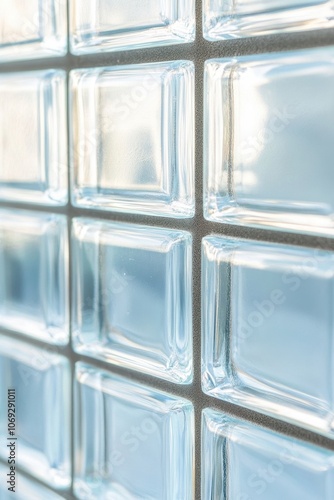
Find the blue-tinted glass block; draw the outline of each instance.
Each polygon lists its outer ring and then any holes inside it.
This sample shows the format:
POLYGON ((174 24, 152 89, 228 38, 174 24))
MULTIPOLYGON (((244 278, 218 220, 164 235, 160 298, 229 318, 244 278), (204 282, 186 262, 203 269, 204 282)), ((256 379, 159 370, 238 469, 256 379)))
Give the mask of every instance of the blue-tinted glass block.
POLYGON ((58 70, 43 71, 22 73, 7 73, 0 75, 0 199, 12 201, 27 202, 50 205, 65 205, 68 199, 67 184, 68 171, 67 162, 66 103, 66 72, 58 70))
POLYGON ((194 155, 194 64, 186 61, 146 64, 119 67, 76 70, 71 72, 72 128, 72 161, 73 203, 77 206, 182 218, 194 216, 194 198, 193 179, 194 155))
POLYGON ((5 443, 13 443, 15 438, 16 465, 53 487, 63 489, 69 487, 71 478, 70 458, 70 367, 66 358, 57 354, 56 348, 37 348, 29 344, 1 336, 0 341, 0 396, 3 403, 0 407, 0 438, 3 445, 0 449, 0 457, 7 462, 10 448, 6 448, 5 443), (15 389, 15 425, 14 436, 8 436, 8 418, 7 409, 8 389, 15 389))
POLYGON ((211 409, 204 409, 202 420, 202 500, 254 500, 258 499, 269 500, 332 500, 334 496, 334 452, 298 440, 255 425, 211 409))
POLYGON ((0 326, 12 330, 55 344, 67 344, 69 335, 68 288, 67 280, 68 249, 66 217, 60 215, 16 210, 1 209, 0 217, 0 326))
POLYGON ((65 55, 67 51, 67 0, 1 0, 0 5, 0 62, 24 59, 31 59, 44 57, 59 56, 65 55))
POLYGON ((168 229, 97 221, 86 219, 75 219, 73 225, 72 261, 73 283, 73 296, 72 331, 74 348, 78 352, 179 383, 189 383, 192 379, 192 319, 191 296, 191 235, 187 232, 168 229))
POLYGON ((192 42, 195 38, 195 0, 135 0, 100 0, 93 2, 89 0, 70 0, 71 10, 71 51, 75 54, 109 51, 125 50, 155 46, 192 42))
POLYGON ((27 478, 15 470, 15 493, 7 489, 13 487, 6 482, 11 480, 7 475, 10 471, 10 465, 4 465, 0 464, 0 496, 1 500, 23 500, 60 500, 65 497, 60 496, 56 493, 35 481, 27 478))
POLYGON ((334 76, 334 48, 322 48, 283 53, 215 60, 206 63, 205 139, 205 215, 209 220, 244 225, 263 226, 334 235, 334 171, 332 167, 334 134, 334 96, 332 83, 334 76))
POLYGON ((189 401, 138 384, 79 363, 76 368, 75 430, 76 434, 75 494, 78 499, 99 498, 118 500, 175 500, 193 500, 193 406, 189 401))
POLYGON ((324 434, 333 436, 334 395, 332 382, 334 363, 333 339, 334 333, 333 313, 334 271, 334 253, 323 250, 210 236, 203 240, 203 280, 202 284, 203 308, 203 388, 208 394, 310 428, 324 434))
POLYGON ((272 0, 268 2, 264 0, 237 0, 232 2, 228 0, 203 0, 203 32, 206 39, 212 41, 292 31, 299 31, 333 27, 334 21, 333 0, 272 0))

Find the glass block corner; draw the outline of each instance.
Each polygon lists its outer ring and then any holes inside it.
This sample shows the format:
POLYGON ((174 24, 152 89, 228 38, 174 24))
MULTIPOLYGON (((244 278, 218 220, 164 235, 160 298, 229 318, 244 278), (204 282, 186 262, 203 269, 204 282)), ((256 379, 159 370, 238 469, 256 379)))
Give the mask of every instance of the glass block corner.
POLYGON ((202 413, 202 500, 252 500, 258 498, 269 500, 294 500, 298 499, 309 500, 332 500, 334 493, 334 461, 333 452, 253 424, 208 408, 202 413))
POLYGON ((192 322, 191 261, 192 237, 188 232, 145 226, 105 222, 97 220, 76 218, 73 223, 72 239, 73 306, 72 325, 74 349, 79 353, 84 354, 178 383, 190 383, 192 379, 192 322))
POLYGON ((203 282, 202 381, 204 393, 285 420, 333 438, 334 424, 334 396, 332 385, 334 352, 333 345, 334 325, 333 321, 334 263, 334 252, 284 245, 210 236, 203 240, 203 282))
POLYGON ((193 499, 193 441, 194 437, 193 406, 189 401, 141 385, 129 380, 117 377, 105 371, 101 371, 79 362, 76 366, 76 400, 75 404, 76 432, 76 456, 74 490, 77 499, 96 498, 110 498, 114 500, 135 499, 155 500, 159 499, 170 500, 180 499, 189 500, 193 499))
POLYGON ((207 61, 205 72, 205 129, 204 180, 205 188, 204 215, 209 220, 234 224, 334 236, 334 201, 332 160, 333 156, 334 125, 332 117, 334 112, 334 95, 332 91, 334 52, 332 47, 320 48, 207 61))
POLYGON ((61 70, 31 71, 30 72, 0 73, 0 200, 33 203, 47 205, 66 205, 68 197, 67 120, 66 96, 67 92, 66 72, 61 70))
POLYGON ((0 62, 8 62, 18 60, 39 58, 65 55, 67 51, 67 0, 14 0, 6 1, 4 0, 0 2, 0 62))
MULTIPOLYGON (((38 348, 24 342, 18 341, 12 338, 0 336, 0 378, 1 382, 0 393, 2 401, 7 401, 7 389, 15 389, 15 406, 16 424, 15 429, 17 465, 24 470, 40 480, 57 489, 65 489, 69 487, 71 482, 70 437, 70 368, 68 360, 64 357, 58 354, 55 348, 38 348)), ((10 442, 7 434, 8 420, 7 407, 4 403, 0 408, 0 436, 2 444, 10 442)), ((1 458, 7 461, 8 448, 4 444, 0 451, 1 458)))
POLYGON ((71 72, 71 110, 72 132, 71 145, 72 167, 72 203, 79 207, 181 218, 194 217, 194 65, 189 60, 126 66, 77 70, 71 72))
POLYGON ((195 0, 140 0, 128 0, 124 2, 117 0, 100 0, 96 3, 83 0, 71 0, 71 51, 75 54, 125 50, 191 42, 195 40, 195 0))

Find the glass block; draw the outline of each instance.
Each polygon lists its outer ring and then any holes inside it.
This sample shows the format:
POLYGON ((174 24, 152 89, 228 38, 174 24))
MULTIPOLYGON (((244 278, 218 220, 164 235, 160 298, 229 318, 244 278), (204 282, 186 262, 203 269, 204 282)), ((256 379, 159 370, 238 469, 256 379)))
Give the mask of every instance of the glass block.
POLYGON ((333 0, 273 0, 269 3, 264 0, 237 0, 232 2, 228 0, 203 0, 203 33, 206 40, 214 41, 284 32, 309 30, 333 27, 334 21, 333 0))
POLYGON ((194 438, 193 405, 188 401, 130 381, 79 363, 76 367, 75 435, 76 456, 74 490, 77 499, 100 498, 118 500, 177 500, 193 500, 193 442, 194 438))
POLYGON ((211 409, 204 409, 202 419, 202 500, 254 500, 258 498, 266 500, 295 500, 299 499, 308 500, 331 500, 334 496, 334 455, 332 451, 269 430, 211 409))
POLYGON ((0 496, 1 500, 22 500, 60 500, 65 497, 60 496, 56 493, 35 481, 27 478, 15 470, 15 494, 7 489, 12 486, 6 482, 10 480, 7 475, 9 472, 10 465, 6 466, 0 464, 0 496))
POLYGON ((334 253, 324 250, 210 236, 203 240, 203 371, 202 378, 203 390, 211 395, 291 422, 333 437, 334 396, 332 383, 334 362, 333 340, 334 332, 333 314, 334 270, 334 253))
POLYGON ((60 215, 16 210, 0 209, 0 327, 19 332, 55 344, 67 344, 69 337, 68 286, 67 282, 68 272, 67 268, 68 260, 67 225, 66 217, 60 215))
MULTIPOLYGON (((0 407, 0 437, 1 443, 8 443, 15 448, 16 465, 49 485, 58 489, 63 489, 69 487, 71 479, 70 456, 70 367, 66 358, 57 354, 56 348, 38 348, 23 342, 0 336, 0 396, 3 403, 0 407), (8 434, 7 397, 8 389, 15 389, 15 421, 14 436, 8 434)), ((9 450, 6 446, 0 446, 0 457, 7 462, 9 450)))
POLYGON ((194 216, 194 196, 193 179, 194 157, 194 64, 186 61, 179 61, 106 68, 75 70, 71 74, 72 120, 72 162, 73 204, 82 207, 183 218, 194 216))
POLYGON ((0 3, 0 62, 65 55, 67 51, 67 0, 2 0, 0 3))
POLYGON ((0 199, 4 200, 52 205, 66 205, 68 198, 67 186, 68 168, 67 164, 66 99, 66 72, 59 70, 49 70, 21 73, 5 73, 0 75, 0 199))
POLYGON ((148 47, 192 42, 195 38, 195 0, 140 0, 129 0, 125 2, 120 0, 100 0, 93 2, 89 0, 71 0, 71 51, 75 54, 110 51, 127 50, 148 47))
POLYGON ((322 48, 229 59, 211 60, 206 64, 205 143, 205 217, 210 220, 234 224, 269 227, 320 234, 334 235, 334 172, 332 167, 334 132, 334 96, 332 85, 334 74, 334 48, 322 48))
POLYGON ((73 226, 72 259, 73 287, 72 335, 74 348, 77 352, 179 383, 190 383, 192 379, 192 318, 191 295, 191 257, 192 239, 190 233, 169 229, 114 223, 85 219, 74 219, 73 226))

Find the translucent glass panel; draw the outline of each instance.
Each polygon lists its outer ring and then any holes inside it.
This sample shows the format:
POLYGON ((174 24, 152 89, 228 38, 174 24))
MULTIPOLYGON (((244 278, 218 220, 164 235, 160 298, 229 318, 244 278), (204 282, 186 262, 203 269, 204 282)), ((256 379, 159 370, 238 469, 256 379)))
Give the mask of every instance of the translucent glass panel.
POLYGON ((78 499, 97 498, 120 500, 128 499, 163 500, 193 500, 192 484, 193 478, 193 408, 191 403, 186 400, 166 394, 79 363, 76 370, 77 385, 76 390, 76 442, 75 493, 78 499))
POLYGON ((334 496, 334 457, 333 452, 295 439, 215 411, 207 408, 203 413, 202 428, 202 500, 253 500, 257 498, 268 500, 295 500, 299 499, 308 500, 331 500, 334 496))
MULTIPOLYGON (((70 484, 70 373, 68 360, 49 349, 39 349, 28 344, 4 337, 0 337, 0 393, 3 403, 0 407, 0 442, 16 446, 16 454, 17 464, 34 476, 56 488, 67 488, 70 484), (8 425, 7 404, 7 389, 15 389, 15 411, 16 419, 15 436, 8 436, 7 429, 8 425)), ((7 462, 10 448, 3 445, 0 450, 1 457, 7 462)))
POLYGON ((94 2, 90 0, 71 0, 71 51, 76 54, 105 51, 126 50, 153 46, 191 42, 195 37, 195 0, 129 0, 125 2, 121 0, 98 0, 94 2))
POLYGON ((73 202, 76 206, 175 217, 191 217, 194 213, 193 175, 194 145, 193 93, 194 67, 192 63, 184 61, 146 64, 119 67, 76 70, 71 72, 72 128, 72 164, 73 202))
POLYGON ((203 0, 203 32, 206 39, 212 41, 282 32, 287 31, 298 31, 332 27, 334 22, 333 0, 272 0, 268 2, 264 0, 237 0, 233 2, 226 0, 203 0))
POLYGON ((68 259, 67 236, 67 222, 64 216, 53 214, 1 209, 0 217, 0 327, 14 330, 51 343, 60 344, 67 344, 69 335, 68 328, 68 304, 67 263, 68 259))
POLYGON ((333 340, 334 332, 333 316, 334 268, 334 253, 327 251, 210 236, 203 240, 203 388, 205 392, 222 399, 291 421, 325 434, 333 435, 333 424, 334 396, 332 383, 334 362, 333 340))
POLYGON ((73 284, 73 345, 78 352, 102 359, 179 383, 189 383, 192 378, 192 321, 191 298, 191 235, 186 232, 159 228, 76 219, 73 226, 72 262, 73 284))
POLYGON ((48 70, 44 71, 21 73, 5 73, 0 75, 0 199, 5 200, 52 205, 63 205, 67 203, 68 196, 67 189, 67 181, 68 173, 67 162, 66 103, 66 72, 59 70, 48 70))
POLYGON ((2 0, 0 3, 0 62, 22 59, 29 59, 54 56, 61 56, 67 53, 67 0, 2 0))
POLYGON ((332 187, 334 180, 333 160, 334 126, 333 118, 334 106, 333 80, 334 76, 334 52, 332 48, 317 49, 230 59, 211 60, 206 64, 205 141, 205 217, 220 222, 271 227, 334 235, 334 191, 332 187))

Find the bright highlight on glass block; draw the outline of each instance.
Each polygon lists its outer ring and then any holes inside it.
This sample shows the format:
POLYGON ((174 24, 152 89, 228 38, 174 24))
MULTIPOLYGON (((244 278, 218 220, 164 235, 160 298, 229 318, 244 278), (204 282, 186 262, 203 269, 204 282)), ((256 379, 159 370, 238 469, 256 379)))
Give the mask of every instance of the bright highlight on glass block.
POLYGON ((1 209, 0 217, 0 327, 16 331, 55 344, 67 344, 69 335, 69 326, 67 269, 68 259, 67 226, 66 218, 60 215, 16 210, 1 209))
MULTIPOLYGON (((11 450, 15 451, 17 465, 39 479, 53 487, 61 489, 69 487, 71 479, 70 462, 70 375, 69 364, 66 358, 57 354, 55 348, 37 348, 25 343, 1 336, 0 341, 0 395, 3 402, 8 400, 8 389, 15 389, 15 432, 15 436, 8 438, 8 423, 7 404, 0 405, 0 438, 3 445, 0 450, 1 458, 7 462, 11 450)), ((15 480, 19 489, 20 484, 15 480)))
POLYGON ((334 76, 334 52, 332 48, 322 48, 276 54, 271 54, 209 61, 206 65, 205 139, 205 215, 207 219, 228 223, 257 226, 263 226, 330 235, 334 235, 334 191, 332 187, 334 181, 333 158, 334 126, 333 118, 334 106, 333 80, 334 76))
POLYGON ((270 2, 263 0, 237 0, 233 2, 226 0, 203 0, 203 34, 206 39, 212 41, 269 34, 282 32, 299 31, 334 27, 333 0, 274 0, 270 2))
POLYGON ((331 500, 334 496, 334 457, 333 452, 269 430, 210 409, 205 409, 203 413, 202 428, 202 500, 254 500, 258 498, 269 500, 295 500, 299 499, 308 500, 331 500))
POLYGON ((205 238, 203 244, 203 280, 202 287, 203 305, 203 347, 203 390, 210 395, 283 419, 333 437, 333 424, 334 401, 332 378, 334 363, 333 338, 334 334, 333 311, 334 273, 334 253, 323 250, 210 236, 205 238))
POLYGON ((71 73, 72 119, 72 163, 73 203, 80 207, 93 208, 181 218, 194 216, 194 194, 193 179, 194 157, 194 64, 186 61, 146 64, 119 67, 76 70, 71 73))
POLYGON ((72 331, 74 348, 77 352, 101 359, 178 383, 190 383, 192 379, 192 331, 191 282, 191 235, 187 232, 153 227, 104 222, 86 219, 75 219, 73 225, 72 259, 73 287, 73 320, 72 331))
POLYGON ((4 200, 51 205, 66 205, 68 198, 67 183, 68 172, 67 149, 66 114, 66 72, 59 70, 48 70, 44 71, 21 73, 5 73, 0 75, 0 199, 4 200))
POLYGON ((75 54, 95 52, 125 50, 155 46, 192 42, 195 38, 195 0, 129 0, 125 2, 120 0, 99 0, 95 2, 88 0, 71 0, 71 51, 75 54))
POLYGON ((75 408, 76 448, 75 480, 74 484, 76 499, 96 498, 109 498, 115 500, 134 499, 157 500, 193 500, 193 405, 188 401, 138 384, 79 363, 76 368, 76 404, 75 408))
POLYGON ((24 59, 30 59, 65 55, 67 51, 67 0, 0 0, 0 62, 24 59))

